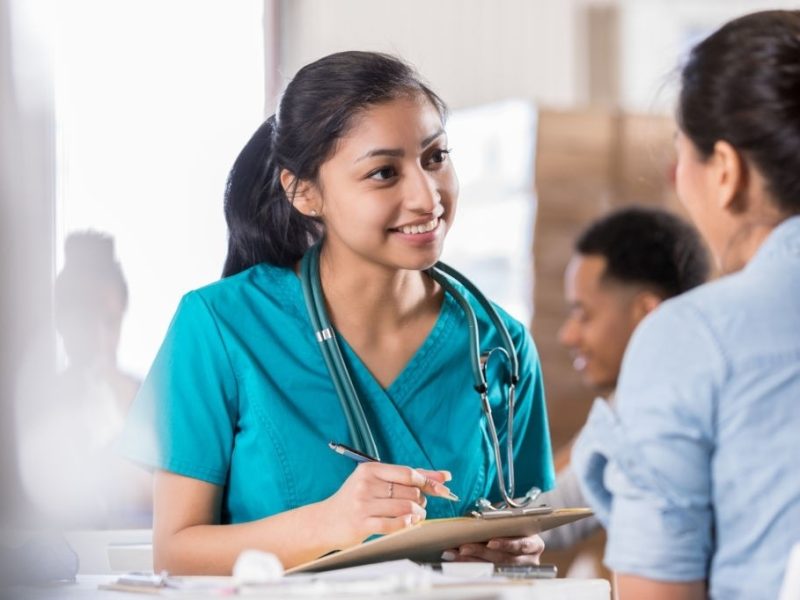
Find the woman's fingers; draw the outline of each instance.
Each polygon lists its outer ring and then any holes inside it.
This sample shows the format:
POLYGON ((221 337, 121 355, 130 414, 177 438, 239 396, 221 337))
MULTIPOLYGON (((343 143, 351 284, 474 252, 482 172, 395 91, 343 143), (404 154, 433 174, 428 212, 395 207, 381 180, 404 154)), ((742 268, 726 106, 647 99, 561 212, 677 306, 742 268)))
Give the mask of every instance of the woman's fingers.
POLYGON ((395 483, 378 480, 372 482, 369 487, 370 496, 374 498, 381 498, 407 500, 413 501, 424 508, 428 500, 420 488, 407 486, 395 483))
POLYGON ((418 468, 416 470, 423 474, 426 477, 433 480, 441 483, 445 483, 452 480, 452 475, 450 471, 444 470, 430 470, 418 468))
POLYGON ((437 471, 424 471, 405 466, 373 462, 360 464, 357 469, 368 475, 389 483, 401 484, 410 487, 416 487, 429 495, 441 497, 452 500, 458 500, 457 496, 450 491, 439 479, 445 479, 447 472, 437 471))
POLYGON ((455 551, 449 551, 444 559, 459 561, 479 560, 492 562, 498 564, 527 565, 539 565, 539 558, 544 549, 544 543, 540 536, 534 535, 518 538, 497 538, 486 543, 464 544, 455 551))
POLYGON ((485 544, 465 544, 460 547, 457 554, 453 560, 457 562, 476 561, 485 561, 497 564, 522 565, 539 565, 539 554, 519 554, 507 553, 502 551, 489 549, 485 544))
POLYGON ((425 485, 427 478, 417 470, 407 466, 389 464, 385 463, 372 462, 370 463, 361 463, 355 470, 365 472, 370 476, 388 483, 394 483, 408 486, 421 488, 425 485))
POLYGON ((541 537, 537 535, 519 538, 497 538, 489 541, 486 545, 489 550, 496 550, 511 554, 534 554, 538 555, 542 553, 544 549, 544 543, 541 537))
POLYGON ((404 529, 416 523, 413 515, 408 514, 398 517, 371 517, 365 520, 365 525, 372 534, 381 534, 383 535, 393 533, 404 529))
POLYGON ((415 502, 410 500, 388 499, 376 499, 371 503, 367 510, 370 517, 402 517, 408 515, 412 515, 415 523, 425 519, 427 513, 424 508, 415 502))

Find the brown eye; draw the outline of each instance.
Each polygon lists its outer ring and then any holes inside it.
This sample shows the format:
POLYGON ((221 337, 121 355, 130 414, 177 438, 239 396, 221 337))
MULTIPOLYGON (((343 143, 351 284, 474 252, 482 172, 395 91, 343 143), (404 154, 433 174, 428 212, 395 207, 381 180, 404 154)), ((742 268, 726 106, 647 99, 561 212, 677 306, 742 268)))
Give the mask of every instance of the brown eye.
POLYGON ((396 175, 396 170, 392 167, 383 167, 369 174, 367 178, 374 179, 380 181, 386 181, 390 179, 396 175))
POLYGON ((450 152, 450 149, 437 149, 431 154, 430 163, 442 163, 446 161, 450 152))

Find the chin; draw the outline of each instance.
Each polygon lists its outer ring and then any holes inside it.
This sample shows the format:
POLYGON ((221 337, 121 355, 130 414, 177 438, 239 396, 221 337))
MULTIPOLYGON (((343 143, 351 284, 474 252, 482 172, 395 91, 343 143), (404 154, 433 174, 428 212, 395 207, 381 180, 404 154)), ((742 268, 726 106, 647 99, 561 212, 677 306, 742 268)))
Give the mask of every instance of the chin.
POLYGON ((613 389, 614 387, 614 383, 609 381, 607 377, 589 374, 590 373, 584 373, 583 377, 583 381, 586 386, 596 393, 603 394, 613 389))
POLYGON ((418 253, 417 256, 408 256, 400 257, 395 263, 400 269, 422 271, 434 266, 438 262, 441 255, 441 249, 437 249, 436 251, 431 251, 418 253))

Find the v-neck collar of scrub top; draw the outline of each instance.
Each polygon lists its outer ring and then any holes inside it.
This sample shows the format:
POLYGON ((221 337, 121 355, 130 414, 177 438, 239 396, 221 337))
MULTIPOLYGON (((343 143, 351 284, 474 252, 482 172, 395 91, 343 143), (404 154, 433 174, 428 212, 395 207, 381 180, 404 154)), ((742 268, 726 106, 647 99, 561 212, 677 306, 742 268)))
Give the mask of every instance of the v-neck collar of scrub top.
MULTIPOLYGON (((433 327, 424 340, 388 388, 383 388, 361 359, 342 335, 336 332, 344 358, 360 396, 364 410, 376 417, 383 412, 380 422, 387 439, 391 439, 396 451, 402 446, 402 455, 414 457, 417 461, 413 466, 434 470, 438 469, 421 442, 415 436, 401 409, 414 398, 417 375, 444 347, 448 340, 448 333, 456 324, 459 306, 449 293, 445 292, 441 308, 433 327)), ((292 269, 284 269, 289 285, 277 287, 285 292, 285 306, 308 325, 309 336, 314 330, 305 307, 300 279, 292 269)))
MULTIPOLYGON (((356 371, 359 378, 369 385, 370 391, 378 391, 389 396, 401 406, 408 398, 415 374, 424 366, 426 360, 441 349, 443 335, 452 324, 453 312, 461 309, 449 293, 445 292, 443 302, 433 327, 422 343, 389 386, 385 388, 380 384, 345 338, 336 330, 337 338, 350 368, 356 371)), ((280 288, 286 291, 286 306, 308 324, 309 332, 314 330, 305 307, 300 279, 293 270, 286 268, 287 280, 291 281, 290 285, 280 288)))

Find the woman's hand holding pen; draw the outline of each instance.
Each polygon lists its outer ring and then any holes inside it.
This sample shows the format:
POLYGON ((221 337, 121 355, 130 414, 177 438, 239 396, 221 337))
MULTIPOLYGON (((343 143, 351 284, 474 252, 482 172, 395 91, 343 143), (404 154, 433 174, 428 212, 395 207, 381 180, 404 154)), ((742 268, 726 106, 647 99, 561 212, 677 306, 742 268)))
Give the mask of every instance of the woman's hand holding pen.
POLYGON ((371 535, 392 533, 419 522, 426 517, 426 495, 443 497, 453 500, 458 498, 443 484, 451 479, 450 473, 446 471, 433 471, 377 462, 362 462, 354 471, 335 494, 323 502, 332 517, 327 523, 336 548, 343 548, 359 543, 371 535))

